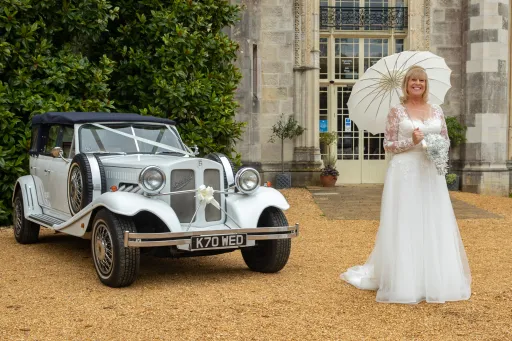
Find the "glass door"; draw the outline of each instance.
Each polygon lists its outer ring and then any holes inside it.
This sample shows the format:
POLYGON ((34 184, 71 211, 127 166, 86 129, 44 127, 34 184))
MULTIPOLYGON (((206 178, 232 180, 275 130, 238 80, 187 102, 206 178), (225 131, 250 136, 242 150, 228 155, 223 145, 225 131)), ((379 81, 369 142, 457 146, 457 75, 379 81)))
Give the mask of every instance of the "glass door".
POLYGON ((357 126, 349 117, 349 113, 347 103, 351 93, 352 85, 344 85, 335 87, 336 93, 336 125, 335 129, 338 136, 337 147, 337 161, 336 166, 340 173, 338 179, 338 183, 362 183, 361 142, 359 130, 357 126))
MULTIPOLYGON (((354 85, 367 69, 389 54, 403 51, 406 44, 405 33, 395 32, 394 28, 384 30, 378 26, 387 16, 378 14, 369 21, 370 27, 364 27, 350 28, 346 19, 340 27, 331 29, 329 33, 323 33, 319 42, 320 54, 319 91, 320 103, 319 108, 320 132, 336 132, 337 140, 330 148, 320 144, 322 157, 324 160, 330 150, 331 157, 336 156, 336 168, 340 171, 337 184, 350 183, 384 183, 387 165, 386 156, 383 147, 383 134, 373 135, 366 131, 360 131, 356 124, 350 119, 347 104, 354 85), (356 35, 355 30, 360 31, 356 35)), ((322 0, 321 5, 326 6, 335 6, 337 14, 352 8, 364 7, 364 11, 373 14, 381 12, 389 6, 402 6, 406 5, 406 0, 322 0)))

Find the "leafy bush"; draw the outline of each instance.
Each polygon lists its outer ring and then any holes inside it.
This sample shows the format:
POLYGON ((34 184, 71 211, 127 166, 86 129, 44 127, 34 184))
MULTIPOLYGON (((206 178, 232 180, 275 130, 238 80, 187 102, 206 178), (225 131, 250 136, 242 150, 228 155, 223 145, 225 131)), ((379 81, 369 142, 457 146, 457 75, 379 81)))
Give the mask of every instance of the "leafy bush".
POLYGON ((113 62, 104 55, 93 61, 86 56, 88 46, 92 46, 106 28, 106 23, 116 17, 116 10, 105 1, 81 1, 77 6, 65 1, 12 1, 2 0, 0 10, 0 127, 4 133, 0 141, 0 168, 1 172, 0 185, 0 225, 10 224, 12 190, 17 178, 28 173, 28 152, 30 137, 30 121, 32 116, 49 111, 107 111, 113 108, 109 100, 109 76, 113 69, 113 62))
POLYGON ((450 173, 445 176, 447 184, 452 184, 456 181, 457 177, 457 175, 453 173, 450 173))
POLYGON ((241 137, 245 123, 235 121, 235 113, 238 106, 233 97, 241 75, 232 63, 236 58, 237 44, 220 30, 235 23, 239 12, 238 7, 229 5, 227 0, 180 1, 126 0, 115 2, 119 7, 119 18, 110 22, 107 33, 103 34, 101 43, 103 48, 96 51, 103 51, 118 65, 112 74, 111 89, 111 97, 115 99, 117 110, 170 118, 177 121, 177 126, 185 142, 191 145, 197 144, 201 153, 221 152, 233 157, 235 142, 241 137))
POLYGON ((279 121, 273 125, 272 130, 272 134, 268 142, 274 143, 277 139, 281 141, 281 159, 282 171, 284 174, 284 139, 292 139, 301 135, 302 135, 305 130, 302 126, 300 126, 293 116, 289 116, 287 120, 285 119, 284 114, 281 114, 279 121))
POLYGON ((234 121, 236 106, 234 93, 241 75, 232 64, 236 56, 237 44, 230 40, 220 29, 237 21, 238 8, 223 0, 191 1, 187 0, 167 1, 147 0, 131 1, 84 0, 79 1, 31 0, 0 0, 0 127, 4 133, 0 138, 0 225, 10 224, 12 190, 17 178, 28 173, 27 151, 30 139, 30 121, 33 115, 51 111, 97 111, 136 112, 175 119, 186 143, 197 144, 203 154, 218 151, 240 159, 233 149, 235 141, 241 137, 244 124, 234 121))
POLYGON ((324 132, 320 133, 320 142, 325 144, 325 145, 329 146, 334 143, 337 139, 337 133, 334 131, 330 132, 324 132))
POLYGON ((466 141, 465 133, 466 134, 467 127, 461 124, 456 117, 446 117, 446 123, 451 146, 455 147, 462 143, 466 141))

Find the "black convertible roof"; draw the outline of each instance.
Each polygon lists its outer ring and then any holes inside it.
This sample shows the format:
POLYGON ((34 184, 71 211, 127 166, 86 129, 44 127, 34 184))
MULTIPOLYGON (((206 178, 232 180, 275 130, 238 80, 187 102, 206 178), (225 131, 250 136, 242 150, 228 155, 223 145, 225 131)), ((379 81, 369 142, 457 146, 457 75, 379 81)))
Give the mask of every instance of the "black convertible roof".
POLYGON ((144 116, 132 113, 116 113, 94 112, 48 112, 48 113, 37 115, 32 118, 32 125, 47 124, 57 124, 70 125, 82 123, 111 122, 140 122, 159 123, 175 125, 175 121, 168 119, 150 116, 144 116))

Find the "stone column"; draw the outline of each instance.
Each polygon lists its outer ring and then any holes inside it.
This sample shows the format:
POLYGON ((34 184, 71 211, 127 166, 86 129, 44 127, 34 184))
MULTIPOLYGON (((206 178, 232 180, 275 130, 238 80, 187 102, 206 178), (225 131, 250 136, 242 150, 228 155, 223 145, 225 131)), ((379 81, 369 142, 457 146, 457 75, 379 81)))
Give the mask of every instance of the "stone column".
POLYGON ((409 30, 408 34, 409 44, 409 50, 428 51, 430 49, 431 4, 431 0, 410 0, 408 4, 409 18, 409 30))
POLYGON ((294 99, 294 110, 296 119, 306 130, 303 135, 295 140, 293 168, 293 185, 317 184, 319 180, 319 170, 321 163, 319 144, 319 31, 319 0, 294 0, 295 27, 294 60, 294 78, 295 82, 294 99))
POLYGON ((473 0, 465 2, 467 17, 465 28, 464 39, 467 46, 465 76, 465 107, 463 113, 465 122, 468 127, 466 143, 463 147, 463 165, 462 190, 470 192, 495 195, 508 195, 510 187, 510 172, 507 168, 508 123, 508 99, 509 93, 508 74, 509 56, 508 52, 509 34, 509 10, 510 0, 473 0))

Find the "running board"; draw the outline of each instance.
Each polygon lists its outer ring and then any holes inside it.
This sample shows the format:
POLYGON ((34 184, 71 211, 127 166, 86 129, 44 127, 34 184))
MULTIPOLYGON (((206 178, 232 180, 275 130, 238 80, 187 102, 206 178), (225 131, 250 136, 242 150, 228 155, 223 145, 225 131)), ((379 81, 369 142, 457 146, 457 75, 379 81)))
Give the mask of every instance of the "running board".
POLYGON ((64 223, 66 221, 48 215, 42 214, 36 214, 32 215, 29 215, 27 219, 36 223, 38 223, 44 226, 49 228, 53 228, 56 224, 57 225, 64 223))

